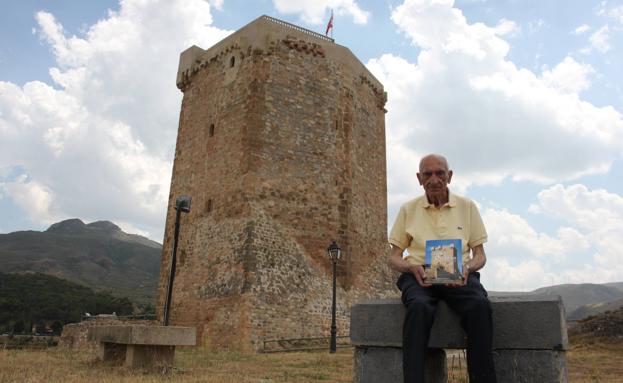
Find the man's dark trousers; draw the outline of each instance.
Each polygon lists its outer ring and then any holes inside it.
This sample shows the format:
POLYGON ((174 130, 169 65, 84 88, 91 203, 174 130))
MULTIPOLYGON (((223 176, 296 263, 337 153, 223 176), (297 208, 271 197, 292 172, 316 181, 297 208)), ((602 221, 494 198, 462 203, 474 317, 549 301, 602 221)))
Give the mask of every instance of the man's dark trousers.
POLYGON ((440 299, 445 301, 449 307, 458 313, 461 319, 461 324, 467 335, 467 360, 470 383, 496 383, 492 352, 492 320, 490 304, 485 290, 479 281, 479 273, 470 273, 466 286, 452 287, 441 285, 435 285, 431 287, 421 287, 412 273, 403 273, 397 281, 397 286, 402 292, 402 301, 406 308, 406 313, 403 326, 403 370, 405 383, 424 383, 424 370, 428 342, 437 304, 440 299))

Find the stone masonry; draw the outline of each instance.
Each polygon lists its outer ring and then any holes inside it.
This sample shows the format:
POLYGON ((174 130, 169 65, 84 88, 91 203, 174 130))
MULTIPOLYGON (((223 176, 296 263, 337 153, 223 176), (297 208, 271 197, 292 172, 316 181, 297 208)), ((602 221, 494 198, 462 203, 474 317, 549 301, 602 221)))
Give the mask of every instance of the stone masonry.
POLYGON ((158 299, 158 312, 162 315, 173 243, 176 196, 192 195, 192 212, 182 215, 177 268, 170 318, 174 326, 197 326, 198 342, 209 347, 260 351, 263 340, 328 336, 331 322, 331 264, 325 250, 334 238, 344 252, 338 267, 337 315, 339 335, 348 335, 350 307, 360 299, 395 297, 394 277, 388 267, 384 107, 386 99, 383 87, 349 50, 326 37, 263 15, 207 50, 194 46, 181 53, 177 84, 183 94, 166 226, 158 299))

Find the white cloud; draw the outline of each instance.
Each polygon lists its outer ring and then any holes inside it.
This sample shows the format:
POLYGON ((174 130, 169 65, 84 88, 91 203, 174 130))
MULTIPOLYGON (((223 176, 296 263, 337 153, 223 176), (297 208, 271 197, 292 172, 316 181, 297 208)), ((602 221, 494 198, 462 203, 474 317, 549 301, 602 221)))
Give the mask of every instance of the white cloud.
POLYGON ((495 29, 481 23, 469 24, 460 10, 452 7, 453 1, 408 0, 393 10, 392 19, 411 41, 421 49, 416 64, 389 53, 369 61, 367 66, 384 85, 388 92, 387 117, 388 168, 390 201, 397 200, 392 196, 412 189, 413 181, 405 181, 416 172, 417 160, 423 153, 438 152, 446 154, 455 171, 454 188, 464 189, 471 185, 496 184, 507 178, 547 183, 576 179, 582 175, 606 172, 614 160, 620 157, 623 144, 623 116, 612 107, 597 107, 581 99, 577 93, 587 88, 592 68, 567 57, 552 70, 541 75, 515 66, 507 57, 510 47, 495 29), (413 162, 410 174, 404 167, 406 158, 413 162), (553 145, 557 155, 552 155, 553 145))
POLYGON ((202 0, 154 1, 121 1, 121 8, 89 27, 83 36, 69 36, 52 14, 40 11, 36 16, 40 37, 49 45, 58 66, 50 69, 53 86, 40 82, 30 82, 21 87, 8 82, 0 82, 0 169, 18 169, 22 173, 16 179, 0 178, 0 184, 11 199, 29 214, 34 222, 44 224, 61 218, 79 217, 87 221, 105 219, 123 223, 127 227, 138 227, 158 241, 162 237, 181 94, 175 87, 175 79, 180 52, 193 44, 208 47, 230 33, 211 26, 210 4, 202 0))
POLYGON ((588 263, 601 273, 600 278, 611 281, 623 279, 623 265, 620 261, 620 256, 623 252, 623 246, 618 239, 623 237, 623 196, 602 189, 590 190, 584 185, 577 184, 566 187, 558 184, 539 192, 538 197, 539 203, 530 207, 532 212, 561 219, 583 232, 584 237, 589 240, 594 252, 588 263))
POLYGON ((286 14, 299 14, 301 19, 305 22, 312 24, 328 24, 330 8, 334 10, 334 15, 341 15, 350 16, 355 24, 366 24, 370 17, 370 12, 361 9, 355 0, 273 0, 273 3, 278 12, 286 14))
POLYGON ((503 255, 508 259, 515 259, 519 260, 531 257, 547 258, 548 263, 563 261, 571 253, 589 248, 589 242, 580 232, 570 227, 563 227, 558 230, 556 237, 552 237, 534 230, 525 219, 504 209, 500 210, 494 209, 486 209, 483 214, 483 219, 488 229, 488 234, 491 239, 487 246, 493 248, 495 253, 503 255))
POLYGON ((224 0, 209 0, 208 2, 216 9, 221 10, 223 6, 224 0))
POLYGON ((580 35, 583 34, 589 30, 590 30, 590 26, 586 24, 582 24, 582 25, 576 28, 572 33, 576 35, 580 35))
POLYGON ((496 34, 497 34, 501 36, 508 35, 512 36, 518 34, 521 30, 521 29, 517 24, 516 22, 509 20, 505 19, 501 19, 497 26, 494 27, 496 34))
POLYGON ((51 211, 51 206, 53 198, 53 192, 43 185, 35 181, 29 180, 24 174, 11 182, 0 184, 7 194, 12 196, 16 205, 26 212, 30 219, 38 223, 47 225, 56 221, 58 217, 51 211))
POLYGON ((576 62, 572 57, 565 57, 565 59, 561 62, 551 71, 547 70, 543 72, 542 77, 544 84, 549 87, 555 88, 563 92, 578 93, 589 88, 590 84, 588 76, 595 72, 591 65, 576 62))
POLYGON ((622 24, 623 24, 623 5, 620 6, 616 7, 615 7, 609 10, 608 12, 608 16, 613 19, 622 24))
POLYGON ((574 225, 591 232, 604 231, 623 231, 623 197, 617 194, 609 192, 603 189, 589 190, 585 185, 577 184, 568 187, 558 184, 538 193, 539 204, 531 207, 532 211, 544 214, 548 214, 563 219, 570 224, 574 225))
POLYGON ((590 47, 589 49, 594 49, 602 53, 608 52, 611 48, 609 41, 610 35, 609 36, 610 31, 609 26, 605 25, 595 32, 589 37, 590 47))
POLYGON ((504 257, 493 255, 488 257, 486 266, 481 272, 481 280, 488 290, 501 291, 529 291, 545 285, 551 285, 559 283, 557 274, 548 272, 543 268, 543 263, 536 260, 526 260, 513 265, 504 257))
POLYGON ((485 245, 488 256, 487 266, 483 271, 483 278, 491 289, 506 290, 530 290, 547 285, 563 283, 595 283, 619 281, 623 279, 623 265, 620 261, 620 255, 623 251, 623 246, 618 239, 623 237, 623 196, 601 189, 591 190, 581 184, 565 186, 558 184, 541 191, 538 195, 538 203, 530 207, 530 211, 543 217, 562 220, 566 226, 560 227, 554 236, 538 232, 521 216, 511 213, 504 209, 484 209, 483 218, 489 232, 489 242, 485 245))

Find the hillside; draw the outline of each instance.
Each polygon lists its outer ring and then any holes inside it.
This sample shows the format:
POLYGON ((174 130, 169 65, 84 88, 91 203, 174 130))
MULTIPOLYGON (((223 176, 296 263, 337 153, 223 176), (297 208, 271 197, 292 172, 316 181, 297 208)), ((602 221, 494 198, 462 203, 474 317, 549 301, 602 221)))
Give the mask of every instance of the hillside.
POLYGON ((613 283, 606 283, 605 285, 607 286, 614 287, 623 291, 623 282, 615 282, 613 283))
POLYGON ((128 315, 132 313, 133 305, 128 299, 115 297, 105 292, 95 292, 90 288, 70 282, 66 280, 39 273, 9 274, 0 273, 0 332, 29 333, 33 325, 43 328, 55 323, 58 331, 63 324, 81 321, 81 316, 88 312, 94 315, 116 313, 120 315, 128 315))
POLYGON ((577 320, 609 310, 613 310, 623 306, 623 281, 618 283, 596 284, 569 284, 557 285, 541 288, 528 292, 489 291, 489 295, 494 296, 525 295, 546 295, 561 296, 567 316, 568 320, 577 320))
POLYGON ((623 341, 623 306, 611 311, 607 311, 581 320, 574 326, 570 330, 570 336, 589 336, 595 338, 605 338, 614 341, 616 340, 623 341))
POLYGON ((65 279, 91 288, 97 291, 109 291, 117 296, 126 296, 139 304, 154 303, 160 265, 161 245, 144 237, 125 233, 116 225, 107 221, 99 221, 87 224, 78 219, 71 219, 53 224, 45 232, 31 231, 23 231, 0 235, 0 272, 6 273, 27 272, 37 272, 65 279))
POLYGON ((546 295, 560 295, 564 303, 567 315, 580 307, 586 305, 614 301, 623 298, 623 290, 603 284, 562 284, 564 285, 549 286, 532 291, 531 294, 546 295))
POLYGON ((620 308, 623 308, 623 298, 612 301, 596 303, 585 305, 579 307, 575 310, 567 315, 567 319, 572 321, 579 320, 592 316, 593 316, 609 311, 614 311, 620 308))

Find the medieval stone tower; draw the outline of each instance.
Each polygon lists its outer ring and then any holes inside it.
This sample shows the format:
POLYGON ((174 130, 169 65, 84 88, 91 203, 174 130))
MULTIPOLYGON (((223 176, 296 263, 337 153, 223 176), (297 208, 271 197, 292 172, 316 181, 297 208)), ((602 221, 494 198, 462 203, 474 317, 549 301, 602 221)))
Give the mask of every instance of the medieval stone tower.
POLYGON ((191 213, 183 215, 170 319, 173 325, 197 326, 200 342, 210 347, 226 347, 251 350, 261 348, 263 340, 328 336, 331 319, 332 265, 325 250, 334 238, 344 251, 338 267, 338 335, 348 335, 350 306, 361 299, 395 295, 394 280, 387 266, 386 170, 383 87, 351 52, 327 37, 264 15, 207 50, 193 46, 182 53, 176 82, 183 94, 164 242, 157 312, 162 312, 173 243, 176 196, 191 195, 193 199, 191 213))

